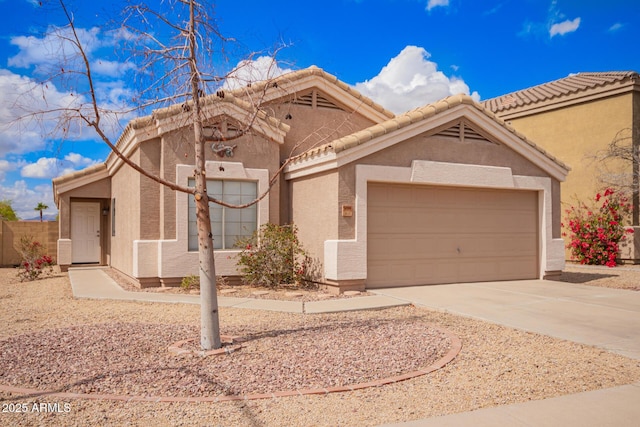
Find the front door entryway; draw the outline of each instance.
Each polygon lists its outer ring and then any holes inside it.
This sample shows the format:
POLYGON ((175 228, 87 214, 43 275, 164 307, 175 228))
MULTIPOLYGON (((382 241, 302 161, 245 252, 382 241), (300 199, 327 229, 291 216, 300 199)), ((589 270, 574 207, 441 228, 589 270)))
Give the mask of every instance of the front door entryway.
POLYGON ((101 259, 100 228, 100 204, 92 202, 73 202, 71 205, 71 229, 72 251, 72 263, 100 263, 101 259))

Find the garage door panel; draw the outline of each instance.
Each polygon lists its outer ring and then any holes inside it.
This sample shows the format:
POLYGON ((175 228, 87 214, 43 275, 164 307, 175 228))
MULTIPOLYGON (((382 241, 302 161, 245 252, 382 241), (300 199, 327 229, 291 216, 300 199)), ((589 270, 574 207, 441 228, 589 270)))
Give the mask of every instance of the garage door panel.
POLYGON ((368 270, 367 287, 401 286, 440 283, 537 278, 538 270, 538 198, 536 192, 523 191, 436 187, 413 185, 376 184, 369 184, 368 199, 368 242, 367 246, 368 270))

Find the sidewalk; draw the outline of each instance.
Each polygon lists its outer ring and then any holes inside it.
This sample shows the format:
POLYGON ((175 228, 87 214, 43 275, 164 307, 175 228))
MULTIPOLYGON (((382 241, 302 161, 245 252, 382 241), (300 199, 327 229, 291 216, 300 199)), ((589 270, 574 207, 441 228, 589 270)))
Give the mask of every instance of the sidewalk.
POLYGON ((627 427, 638 426, 640 421, 640 383, 627 385, 530 402, 494 407, 467 412, 397 424, 388 424, 382 427, 457 427, 462 426, 485 427, 503 426, 516 427, 627 427))
MULTIPOLYGON (((303 313, 312 314, 384 308, 409 305, 410 302, 391 297, 380 295, 374 295, 355 298, 326 300, 306 302, 218 296, 218 307, 229 307, 295 313, 303 313)), ((118 285, 100 267, 69 268, 69 276, 74 297, 78 298, 120 300, 171 303, 200 304, 200 299, 199 295, 171 294, 164 294, 152 292, 137 292, 125 291, 118 285)))

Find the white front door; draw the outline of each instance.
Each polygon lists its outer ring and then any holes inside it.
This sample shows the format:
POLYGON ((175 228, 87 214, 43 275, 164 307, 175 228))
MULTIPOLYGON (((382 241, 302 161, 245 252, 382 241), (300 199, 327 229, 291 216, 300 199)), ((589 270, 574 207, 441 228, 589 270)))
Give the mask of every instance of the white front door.
POLYGON ((100 204, 91 202, 75 202, 71 204, 71 229, 72 251, 72 263, 100 263, 101 254, 100 235, 100 204))

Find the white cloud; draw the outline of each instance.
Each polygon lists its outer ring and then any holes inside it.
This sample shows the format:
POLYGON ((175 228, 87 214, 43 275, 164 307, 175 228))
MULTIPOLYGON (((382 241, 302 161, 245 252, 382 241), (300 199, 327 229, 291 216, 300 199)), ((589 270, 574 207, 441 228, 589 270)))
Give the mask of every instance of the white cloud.
POLYGON ((50 158, 43 157, 38 159, 35 163, 28 164, 22 167, 21 172, 21 177, 29 178, 50 179, 73 172, 79 169, 99 163, 97 161, 83 156, 76 153, 68 153, 64 159, 50 158))
POLYGON ((445 7, 449 5, 449 0, 428 0, 427 7, 426 5, 426 10, 429 11, 436 7, 445 7))
MULTIPOLYGON (((371 79, 354 85, 356 89, 391 111, 399 113, 434 102, 448 96, 460 93, 470 94, 469 88, 464 81, 455 77, 450 78, 437 69, 437 63, 428 60, 430 54, 423 48, 415 46, 407 46, 383 68, 378 75, 371 79)), ((480 97, 476 91, 471 96, 477 101, 480 97)))
POLYGON ((7 172, 8 172, 12 171, 16 169, 16 165, 15 164, 3 159, 0 159, 0 182, 4 181, 7 172))
POLYGON ((564 35, 576 31, 579 27, 582 19, 578 17, 572 20, 567 18, 565 14, 560 11, 557 6, 557 0, 552 0, 547 11, 547 17, 545 21, 531 22, 533 21, 526 21, 523 25, 523 30, 517 35, 526 37, 533 36, 541 39, 552 38, 557 35, 564 35))
MULTIPOLYGON (((20 154, 45 149, 47 136, 53 133, 63 121, 64 114, 61 110, 67 108, 77 108, 83 101, 82 97, 59 91, 53 84, 40 84, 28 77, 18 75, 6 70, 0 69, 0 157, 10 153, 20 154)), ((85 128, 79 122, 65 122, 75 129, 85 128)))
POLYGON ((55 212, 55 204, 53 198, 52 186, 50 184, 40 185, 30 188, 24 180, 14 181, 12 186, 0 186, 0 194, 2 194, 2 199, 10 200, 13 208, 20 219, 28 219, 38 217, 39 213, 33 209, 41 202, 49 206, 49 209, 43 212, 50 213, 55 212))
POLYGON ((245 87, 249 84, 256 82, 274 78, 278 76, 292 71, 291 69, 281 68, 273 57, 263 56, 253 60, 246 60, 240 61, 232 71, 228 75, 222 88, 232 90, 245 87))
POLYGON ((91 68, 92 72, 107 76, 120 77, 124 75, 129 71, 136 69, 136 65, 129 61, 123 62, 104 60, 106 59, 99 59, 91 62, 91 68))
POLYGON ((76 153, 70 153, 65 156, 64 160, 70 163, 75 167, 85 167, 94 165, 99 162, 96 160, 85 157, 80 154, 76 153))
MULTIPOLYGON (((73 36, 69 27, 58 27, 50 26, 45 36, 41 38, 33 36, 15 36, 10 39, 10 43, 18 47, 19 51, 16 55, 8 59, 8 66, 23 68, 36 67, 36 72, 50 73, 49 66, 58 66, 62 61, 69 67, 73 67, 76 62, 80 60, 79 52, 72 43, 68 42, 73 36)), ((86 54, 91 57, 92 53, 102 45, 99 28, 88 29, 77 28, 76 32, 86 54)))
POLYGON ((59 160, 55 158, 43 158, 37 159, 36 163, 32 163, 25 166, 21 169, 21 176, 27 178, 34 178, 49 179, 59 175, 62 175, 73 172, 73 168, 65 168, 59 160))
MULTIPOLYGON (((52 71, 59 72, 62 65, 67 69, 80 69, 85 67, 76 45, 69 40, 75 40, 69 26, 60 27, 50 26, 43 37, 27 36, 15 36, 10 39, 10 43, 19 48, 19 52, 8 60, 9 67, 26 68, 35 67, 35 73, 50 75, 52 71)), ((90 61, 93 73, 110 77, 119 77, 131 70, 135 70, 135 65, 129 61, 119 62, 100 57, 99 50, 105 47, 111 48, 107 52, 112 54, 123 40, 132 40, 133 34, 127 30, 121 29, 106 31, 101 31, 98 27, 88 29, 75 28, 84 52, 90 61)))
POLYGON ((552 24, 549 30, 549 36, 553 37, 557 35, 564 35, 568 33, 574 32, 580 27, 581 18, 579 17, 572 20, 566 20, 562 22, 558 23, 552 24))
POLYGON ((626 24, 620 23, 619 22, 610 26, 608 30, 610 32, 616 32, 624 28, 626 24))

